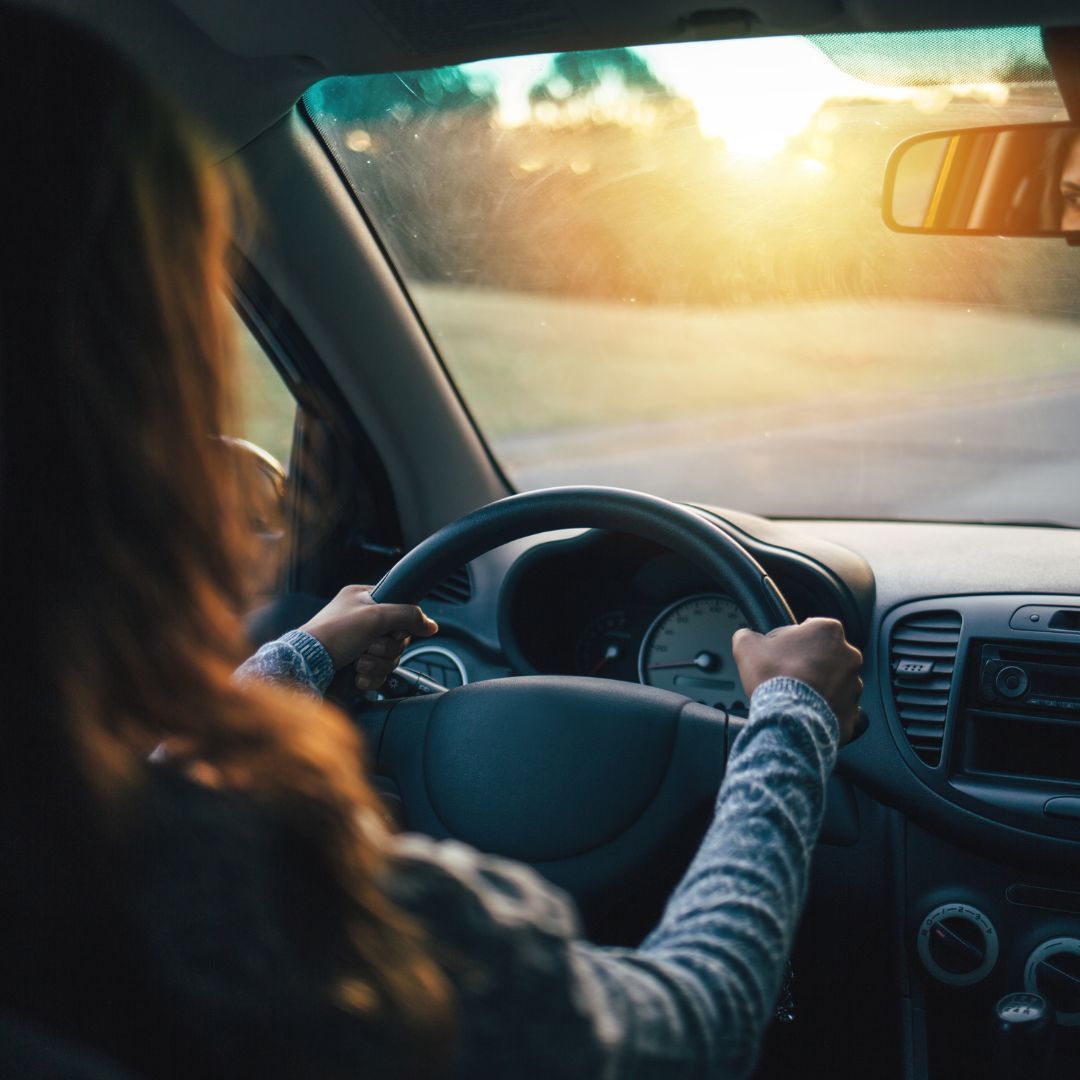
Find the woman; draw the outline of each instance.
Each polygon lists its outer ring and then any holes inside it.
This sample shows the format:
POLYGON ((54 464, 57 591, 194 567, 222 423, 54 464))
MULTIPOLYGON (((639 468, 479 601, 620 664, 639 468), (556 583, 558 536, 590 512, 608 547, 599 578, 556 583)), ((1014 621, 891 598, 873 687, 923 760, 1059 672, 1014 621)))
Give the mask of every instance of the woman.
POLYGON ((734 748, 712 828, 658 928, 638 950, 601 949, 580 941, 570 902, 523 866, 486 858, 462 846, 388 835, 363 775, 361 746, 345 718, 316 700, 336 668, 353 665, 362 684, 378 685, 408 637, 436 629, 417 608, 373 605, 364 589, 349 588, 305 627, 266 647, 241 669, 244 546, 236 495, 216 432, 228 430, 232 378, 222 306, 229 202, 223 184, 170 112, 123 62, 82 34, 32 15, 2 14, 7 165, 0 301, 0 550, 10 615, 3 650, 6 702, 0 727, 0 913, 5 936, 0 981, 0 1070, 14 1075, 46 1060, 90 1075, 217 1076, 637 1076, 744 1075, 751 1069, 793 935, 836 746, 855 724, 859 657, 836 623, 820 619, 764 638, 743 631, 735 643, 741 677, 752 698, 751 720, 734 748))

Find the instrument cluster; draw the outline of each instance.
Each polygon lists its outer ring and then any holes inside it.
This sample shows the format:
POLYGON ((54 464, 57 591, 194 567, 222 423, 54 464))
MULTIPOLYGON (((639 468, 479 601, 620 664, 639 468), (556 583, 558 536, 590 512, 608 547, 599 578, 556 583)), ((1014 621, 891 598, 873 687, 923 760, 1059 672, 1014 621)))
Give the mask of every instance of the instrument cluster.
POLYGON ((735 712, 745 712, 748 705, 732 655, 731 638, 736 630, 748 624, 740 608, 731 600, 718 592, 702 592, 676 599, 657 612, 652 606, 639 605, 604 611, 588 620, 578 636, 575 652, 575 674, 631 680, 673 691, 705 704, 735 712))
MULTIPOLYGON (((712 582, 674 553, 641 539, 620 534, 593 532, 570 539, 545 543, 521 558, 505 581, 500 604, 499 638, 511 667, 520 674, 559 674, 618 679, 659 687, 737 714, 745 714, 749 704, 732 656, 732 635, 748 623, 740 607, 712 582)), ((810 590, 801 579, 788 578, 780 582, 798 618, 838 613, 827 591, 810 590)))

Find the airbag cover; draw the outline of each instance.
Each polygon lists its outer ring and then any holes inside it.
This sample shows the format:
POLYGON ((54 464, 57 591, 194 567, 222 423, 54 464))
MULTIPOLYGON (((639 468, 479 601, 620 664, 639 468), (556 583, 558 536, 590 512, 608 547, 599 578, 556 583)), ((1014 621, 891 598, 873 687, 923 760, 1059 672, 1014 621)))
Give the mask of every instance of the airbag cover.
POLYGON ((660 786, 668 766, 680 714, 688 699, 661 690, 606 680, 566 677, 526 677, 473 684, 442 694, 430 717, 424 749, 425 778, 432 806, 450 833, 485 851, 534 862, 567 858, 594 849, 617 837, 640 817, 660 786))

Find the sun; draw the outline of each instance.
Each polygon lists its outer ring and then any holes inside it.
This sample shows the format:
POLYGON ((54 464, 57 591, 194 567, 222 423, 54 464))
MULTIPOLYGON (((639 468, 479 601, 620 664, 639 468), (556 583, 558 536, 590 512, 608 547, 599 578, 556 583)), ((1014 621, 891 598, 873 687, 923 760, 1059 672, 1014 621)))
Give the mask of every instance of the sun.
POLYGON ((893 98, 904 92, 900 88, 873 86, 842 72, 813 44, 801 38, 790 37, 711 43, 694 43, 675 46, 647 46, 637 50, 647 59, 657 76, 694 104, 702 133, 707 137, 722 139, 730 153, 751 158, 769 158, 782 151, 790 140, 804 132, 815 115, 829 100, 858 97, 893 98))

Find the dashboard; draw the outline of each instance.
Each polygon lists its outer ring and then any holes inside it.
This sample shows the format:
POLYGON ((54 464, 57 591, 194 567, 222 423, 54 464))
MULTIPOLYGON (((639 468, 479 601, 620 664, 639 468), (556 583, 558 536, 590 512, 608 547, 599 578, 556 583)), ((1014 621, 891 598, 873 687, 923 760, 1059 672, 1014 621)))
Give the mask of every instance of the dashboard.
MULTIPOLYGON (((702 703, 745 715, 749 706, 732 657, 731 640, 735 631, 748 623, 741 609, 687 562, 653 544, 619 535, 593 533, 543 546, 521 558, 506 581, 500 616, 501 640, 514 668, 527 673, 580 675, 640 682, 676 692, 702 703)), ((840 607, 823 580, 810 587, 780 574, 803 616, 825 610, 838 615, 840 607)))
MULTIPOLYGON (((775 522, 723 510, 705 511, 744 544, 773 577, 800 619, 815 615, 839 618, 865 657, 863 706, 872 721, 867 733, 840 753, 796 961, 815 970, 815 980, 802 1008, 810 1018, 838 998, 869 1031, 904 1047, 903 1076, 991 1076, 986 1035, 993 1002, 1010 991, 1039 991, 1057 1010, 1060 1075, 1080 1075, 1080 534, 1064 529, 873 522, 775 522), (904 1036, 886 1031, 885 1013, 896 1014, 898 986, 904 1036)), ((430 663, 432 676, 474 681, 520 674, 571 674, 654 683, 737 713, 746 703, 730 660, 730 637, 743 615, 716 587, 674 554, 634 537, 594 531, 536 536, 490 552, 464 570, 452 598, 436 591, 424 604, 442 625, 437 643, 419 645, 407 655, 410 667, 430 663)), ((866 1074, 891 1075, 878 1061, 866 1060, 866 1074)))
MULTIPOLYGON (((750 550, 785 594, 797 617, 837 617, 864 656, 862 706, 871 720, 867 732, 841 751, 830 785, 805 913, 793 961, 799 973, 799 1026, 772 1036, 762 1076, 796 1075, 801 1061, 833 1059, 837 1010, 858 1038, 845 1044, 846 1075, 918 1078, 994 1076, 991 1012, 1004 994, 1036 990, 1055 1010, 1058 1076, 1080 1076, 1080 529, 851 521, 771 521, 728 510, 702 510, 750 550), (900 1047, 900 1060, 881 1061, 881 1046, 900 1047)), ((617 533, 575 530, 529 537, 491 550, 433 589, 423 606, 441 624, 438 636, 407 649, 405 663, 446 687, 517 675, 556 674, 655 682, 733 711, 746 700, 730 677, 729 642, 742 613, 693 567, 653 543, 617 533)), ((614 944, 633 943, 648 929, 693 851, 700 831, 673 838, 665 873, 628 889, 614 944)), ((251 630, 257 644, 305 621, 324 601, 295 594, 251 630)))
MULTIPOLYGON (((731 636, 747 622, 741 609, 697 569, 657 544, 630 536, 591 530, 531 538, 488 554, 461 573, 447 591, 436 590, 425 602, 447 628, 437 646, 423 644, 405 654, 412 666, 446 685, 512 674, 582 675, 654 685, 744 715, 748 706, 731 654, 731 636), (456 638, 462 606, 472 607, 473 617, 460 624, 463 640, 456 638), (457 651, 450 645, 451 634, 462 644, 457 651)), ((817 614, 841 619, 851 640, 862 643, 872 595, 872 575, 867 563, 833 545, 809 545, 815 550, 789 550, 737 528, 730 516, 723 520, 768 570, 800 620, 817 614)))

